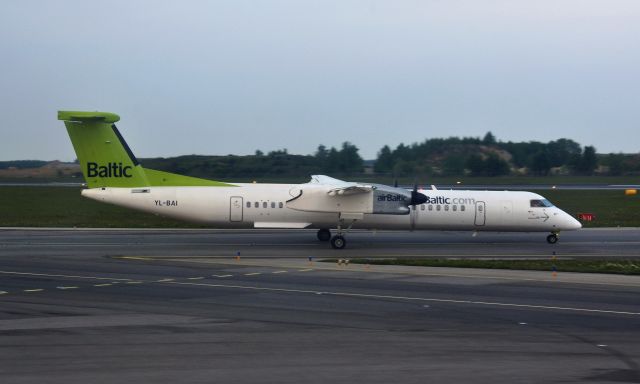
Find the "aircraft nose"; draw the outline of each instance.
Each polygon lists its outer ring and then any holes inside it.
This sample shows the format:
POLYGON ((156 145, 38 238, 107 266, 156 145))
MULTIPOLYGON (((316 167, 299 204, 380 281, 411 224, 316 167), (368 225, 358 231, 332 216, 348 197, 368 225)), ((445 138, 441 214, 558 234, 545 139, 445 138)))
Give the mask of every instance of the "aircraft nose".
POLYGON ((570 215, 566 213, 564 213, 563 222, 563 230, 576 230, 582 228, 582 224, 580 222, 570 215))

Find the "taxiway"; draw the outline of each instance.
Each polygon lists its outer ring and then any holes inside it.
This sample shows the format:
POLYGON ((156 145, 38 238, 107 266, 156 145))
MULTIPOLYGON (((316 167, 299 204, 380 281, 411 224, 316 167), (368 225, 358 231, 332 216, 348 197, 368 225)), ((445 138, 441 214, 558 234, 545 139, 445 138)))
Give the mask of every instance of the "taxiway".
POLYGON ((638 257, 640 229, 585 230, 564 234, 557 245, 548 245, 541 234, 482 234, 426 232, 417 233, 357 232, 350 234, 349 250, 335 251, 316 241, 311 231, 88 230, 11 230, 0 230, 0 379, 3 383, 166 382, 208 383, 213 382, 338 382, 408 383, 439 382, 640 382, 640 281, 639 277, 541 272, 484 271, 351 265, 347 267, 316 261, 322 257, 397 256, 509 257, 593 257, 638 257))

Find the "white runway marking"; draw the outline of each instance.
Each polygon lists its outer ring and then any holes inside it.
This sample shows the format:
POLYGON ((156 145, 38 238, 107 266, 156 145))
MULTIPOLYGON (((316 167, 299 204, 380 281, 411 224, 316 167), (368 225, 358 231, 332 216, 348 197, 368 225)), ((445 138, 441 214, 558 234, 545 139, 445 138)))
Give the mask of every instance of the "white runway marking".
POLYGON ((205 278, 203 277, 191 277, 187 278, 187 280, 201 280, 205 278))
POLYGON ((592 313, 640 316, 640 312, 621 311, 611 310, 569 307, 526 304, 482 301, 415 297, 370 294, 358 293, 307 290, 299 289, 275 288, 252 286, 233 285, 200 283, 178 282, 170 282, 169 284, 204 286, 208 287, 265 291, 292 293, 301 293, 323 295, 329 295, 347 297, 366 298, 392 300, 431 302, 487 306, 507 307, 531 309, 551 310, 592 313))
POLYGON ((55 288, 62 290, 76 289, 79 287, 75 286, 58 286, 55 288))
POLYGON ((43 289, 24 289, 26 290, 22 290, 27 293, 32 293, 39 292, 43 291, 43 289))
POLYGON ((17 275, 27 276, 44 277, 56 277, 71 278, 86 279, 101 280, 128 281, 132 279, 120 278, 104 277, 86 276, 70 275, 56 274, 34 273, 25 272, 7 271, 0 271, 0 274, 17 275))
POLYGON ((243 275, 247 276, 251 276, 260 275, 263 273, 258 272, 255 272, 251 273, 246 273, 243 275))
POLYGON ((222 275, 211 275, 212 277, 225 278, 229 277, 233 277, 233 275, 229 274, 226 274, 222 275))
POLYGON ((279 270, 281 271, 275 271, 271 273, 273 274, 279 274, 286 273, 289 271, 283 270, 279 270))
POLYGON ((102 284, 94 284, 94 287, 103 287, 109 286, 113 285, 109 283, 104 283, 102 284))

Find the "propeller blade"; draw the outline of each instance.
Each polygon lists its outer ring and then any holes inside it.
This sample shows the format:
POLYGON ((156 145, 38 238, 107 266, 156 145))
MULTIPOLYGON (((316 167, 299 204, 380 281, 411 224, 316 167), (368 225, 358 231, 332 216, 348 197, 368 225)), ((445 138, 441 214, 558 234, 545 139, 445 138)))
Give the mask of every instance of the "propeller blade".
POLYGON ((411 193, 411 200, 410 205, 417 206, 415 205, 420 205, 426 202, 427 201, 427 197, 423 194, 418 192, 418 185, 416 180, 414 183, 414 187, 411 193))

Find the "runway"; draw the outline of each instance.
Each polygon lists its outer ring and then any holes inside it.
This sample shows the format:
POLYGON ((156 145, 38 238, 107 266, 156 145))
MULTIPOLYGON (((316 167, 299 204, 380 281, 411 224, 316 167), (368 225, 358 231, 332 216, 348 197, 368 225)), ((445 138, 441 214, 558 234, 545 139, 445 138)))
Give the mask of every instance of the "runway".
POLYGON ((315 233, 308 231, 96 230, 0 230, 0 382, 5 383, 209 382, 345 383, 506 382, 640 382, 640 277, 562 273, 467 270, 346 265, 318 262, 324 257, 395 256, 515 257, 603 257, 638 257, 640 229, 585 230, 563 234, 558 245, 548 245, 543 234, 477 234, 452 232, 390 233, 357 232, 349 234, 349 249, 338 252, 315 240, 315 233))

